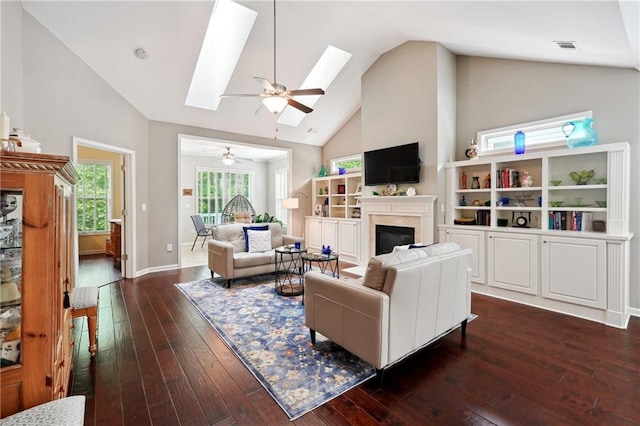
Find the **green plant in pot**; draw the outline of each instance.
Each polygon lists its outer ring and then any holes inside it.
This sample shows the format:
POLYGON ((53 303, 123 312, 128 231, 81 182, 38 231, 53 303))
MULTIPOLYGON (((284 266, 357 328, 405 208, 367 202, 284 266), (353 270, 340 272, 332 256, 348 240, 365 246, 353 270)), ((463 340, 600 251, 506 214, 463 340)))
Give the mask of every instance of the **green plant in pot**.
POLYGON ((260 215, 260 214, 256 215, 254 223, 270 223, 268 222, 278 223, 283 226, 285 224, 279 219, 273 216, 272 216, 267 212, 263 213, 265 214, 260 215))
POLYGON ((577 185, 586 185, 589 180, 595 176, 595 174, 594 170, 583 170, 579 172, 575 171, 570 172, 569 175, 573 181, 575 181, 577 185))

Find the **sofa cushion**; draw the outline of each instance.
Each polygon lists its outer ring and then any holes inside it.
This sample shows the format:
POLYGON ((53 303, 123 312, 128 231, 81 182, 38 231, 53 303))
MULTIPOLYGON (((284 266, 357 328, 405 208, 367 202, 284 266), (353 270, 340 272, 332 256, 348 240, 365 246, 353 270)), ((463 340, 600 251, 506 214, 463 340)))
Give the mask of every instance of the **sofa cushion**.
POLYGON ((249 241, 247 233, 248 230, 263 231, 265 231, 269 229, 269 225, 261 225, 259 226, 243 226, 244 237, 245 245, 245 252, 249 252, 249 241))
POLYGON ((426 257, 439 255, 458 250, 460 248, 457 244, 450 242, 429 245, 425 247, 408 250, 402 250, 372 257, 369 261, 363 280, 363 285, 380 291, 383 289, 386 278, 388 268, 397 265, 401 263, 426 257))
POLYGON ((272 249, 271 242, 271 231, 267 230, 252 230, 247 230, 248 248, 248 253, 263 252, 267 251, 272 249))
POLYGON ((243 252, 235 253, 233 257, 233 265, 234 269, 239 269, 265 265, 270 264, 274 264, 275 254, 274 250, 268 250, 270 251, 253 253, 243 252))

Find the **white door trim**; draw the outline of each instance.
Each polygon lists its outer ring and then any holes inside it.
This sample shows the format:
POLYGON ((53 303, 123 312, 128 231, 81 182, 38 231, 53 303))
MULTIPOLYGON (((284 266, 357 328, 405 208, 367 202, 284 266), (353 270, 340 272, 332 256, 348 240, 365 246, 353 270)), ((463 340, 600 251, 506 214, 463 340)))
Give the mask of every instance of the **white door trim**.
MULTIPOLYGON (((78 137, 73 137, 73 162, 78 163, 78 146, 85 146, 118 153, 123 156, 123 161, 127 169, 125 174, 125 178, 123 184, 125 188, 125 195, 124 206, 127 210, 127 214, 124 219, 124 226, 125 234, 124 238, 125 244, 124 251, 127 255, 127 260, 123 261, 124 267, 124 272, 123 277, 128 278, 135 278, 137 274, 136 243, 136 192, 135 194, 136 187, 135 180, 136 174, 135 167, 136 163, 135 158, 135 151, 86 139, 78 137)), ((74 217, 74 252, 78 254, 78 235, 74 217)), ((75 268, 76 274, 75 281, 77 284, 79 265, 78 257, 76 254, 75 259, 75 268)), ((74 213, 76 210, 74 195, 74 213)))

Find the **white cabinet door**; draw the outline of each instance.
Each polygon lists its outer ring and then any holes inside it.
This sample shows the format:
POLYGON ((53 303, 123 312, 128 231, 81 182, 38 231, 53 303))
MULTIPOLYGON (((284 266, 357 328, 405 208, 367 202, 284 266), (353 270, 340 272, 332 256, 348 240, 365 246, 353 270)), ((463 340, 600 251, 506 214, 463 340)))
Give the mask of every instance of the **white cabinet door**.
POLYGON ((471 280, 476 283, 485 284, 485 231, 454 229, 447 229, 445 233, 446 235, 446 241, 454 242, 464 249, 472 249, 471 280))
POLYGON ((360 249, 359 251, 360 241, 360 222, 352 221, 340 221, 339 228, 339 242, 338 246, 340 255, 348 256, 354 258, 355 260, 359 260, 360 256, 359 257, 360 249))
POLYGON ((338 242, 338 234, 339 230, 338 225, 339 221, 332 219, 322 219, 322 241, 319 247, 326 246, 330 246, 333 251, 339 251, 338 242))
POLYGON ((519 292, 536 295, 538 294, 538 237, 534 235, 510 233, 488 233, 488 282, 490 286, 502 288, 519 292))
POLYGON ((543 237, 542 251, 543 265, 542 293, 543 297, 601 309, 606 309, 606 242, 601 240, 560 237, 543 237))
POLYGON ((318 218, 306 218, 306 232, 305 239, 306 247, 316 249, 320 249, 322 245, 322 219, 318 218))

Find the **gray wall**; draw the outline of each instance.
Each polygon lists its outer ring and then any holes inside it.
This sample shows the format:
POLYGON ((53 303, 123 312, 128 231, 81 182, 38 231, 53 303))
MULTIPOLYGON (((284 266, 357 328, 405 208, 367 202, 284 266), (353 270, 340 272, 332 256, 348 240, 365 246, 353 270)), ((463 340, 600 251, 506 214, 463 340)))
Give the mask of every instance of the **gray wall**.
POLYGON ((362 138, 361 110, 359 108, 338 132, 323 146, 322 153, 322 162, 327 168, 328 173, 330 169, 330 160, 348 156, 364 152, 362 138))
POLYGON ((321 160, 321 148, 284 141, 246 136, 187 126, 150 121, 133 107, 82 61, 27 13, 23 11, 19 2, 1 2, 2 12, 2 71, 1 76, 2 100, 0 110, 7 112, 12 119, 12 125, 21 127, 34 138, 42 142, 44 153, 73 156, 72 138, 78 137, 135 151, 136 157, 136 254, 138 271, 178 264, 178 251, 166 252, 166 243, 178 244, 177 146, 179 133, 291 149, 293 153, 293 190, 309 191, 311 178, 318 170, 321 160), (140 207, 144 203, 149 207, 144 213, 140 207))
POLYGON ((165 265, 174 265, 178 263, 178 251, 166 252, 166 244, 171 243, 176 247, 178 240, 178 222, 177 205, 182 196, 176 192, 178 179, 177 154, 177 146, 180 134, 216 139, 236 141, 241 143, 277 147, 292 150, 292 162, 293 166, 292 181, 292 191, 304 190, 321 162, 321 147, 305 145, 279 140, 268 139, 164 122, 149 121, 149 162, 152 166, 144 178, 148 179, 152 196, 149 200, 149 228, 153 230, 148 236, 150 267, 161 267, 165 265))
MULTIPOLYGON (((635 70, 494 59, 460 56, 457 60, 458 73, 457 144, 457 159, 465 159, 464 151, 468 146, 468 139, 475 135, 477 131, 589 110, 593 110, 594 128, 598 132, 600 144, 628 141, 631 147, 631 183, 640 182, 640 73, 635 70)), ((630 230, 637 236, 631 241, 631 266, 630 293, 631 307, 640 308, 640 198, 640 185, 631 184, 630 230)))
MULTIPOLYGON (((343 129, 339 132, 324 146, 323 155, 325 163, 334 158, 389 146, 419 141, 422 164, 420 184, 400 186, 404 189, 409 186, 414 186, 419 194, 436 194, 441 203, 445 196, 444 164, 453 159, 456 127, 456 60, 453 54, 437 43, 409 41, 385 53, 370 67, 362 78, 362 103, 361 114, 355 114, 343 129), (361 126, 360 135, 353 129, 359 120, 361 126)), ((437 223, 443 223, 443 216, 437 212, 437 223)))
MULTIPOLYGON (((147 176, 147 141, 148 121, 66 47, 23 10, 19 2, 2 2, 2 22, 13 21, 10 26, 16 30, 8 37, 3 33, 2 110, 6 111, 12 119, 12 126, 18 126, 42 144, 43 153, 73 156, 72 140, 74 136, 137 151, 137 171, 140 176, 147 176), (5 45, 12 59, 6 60, 5 45)), ((139 268, 145 268, 148 263, 146 215, 137 212, 137 237, 136 255, 139 268)), ((139 178, 136 185, 138 201, 143 203, 148 197, 147 180, 139 178)))

